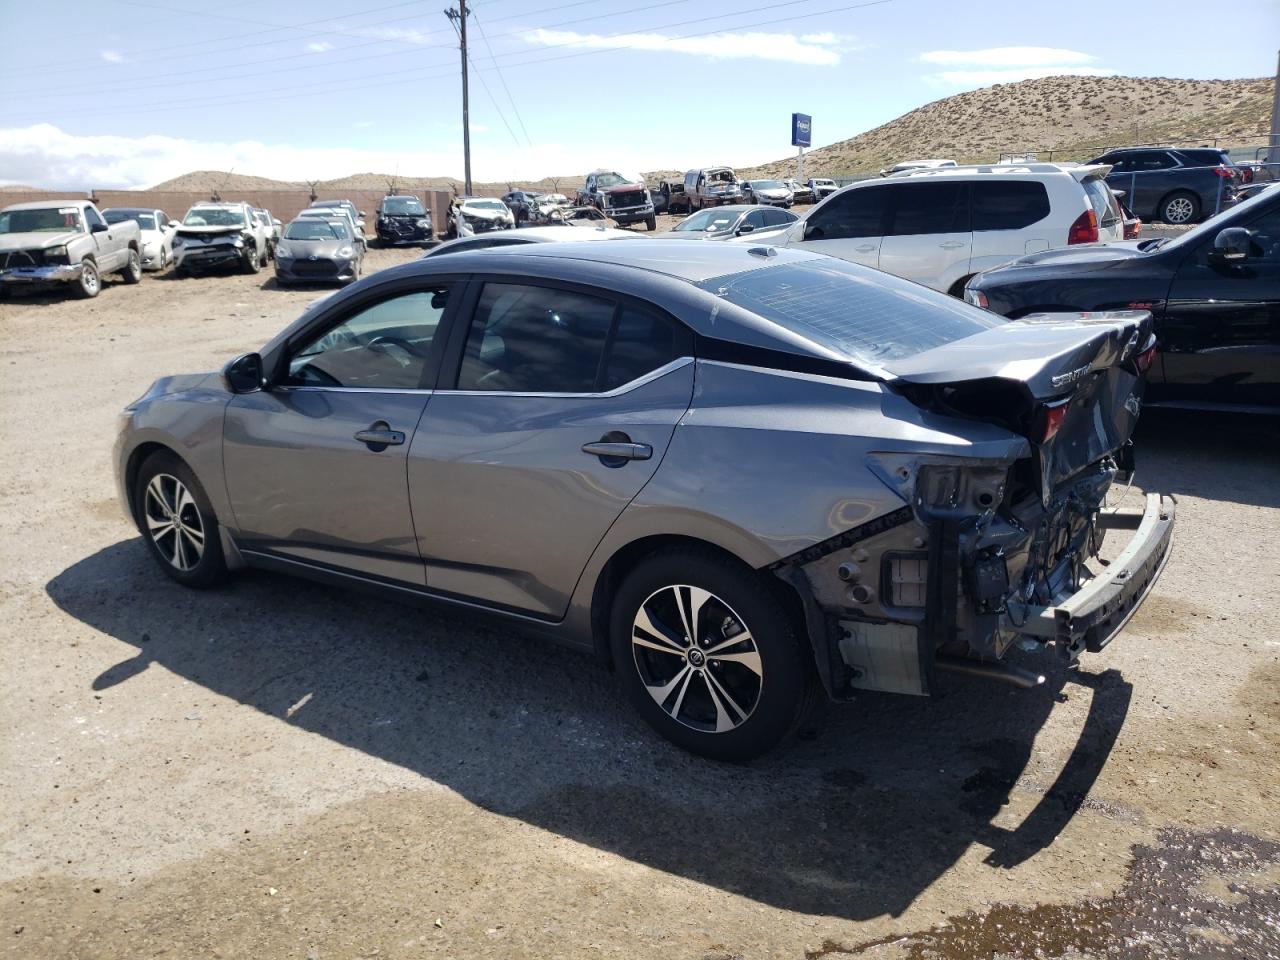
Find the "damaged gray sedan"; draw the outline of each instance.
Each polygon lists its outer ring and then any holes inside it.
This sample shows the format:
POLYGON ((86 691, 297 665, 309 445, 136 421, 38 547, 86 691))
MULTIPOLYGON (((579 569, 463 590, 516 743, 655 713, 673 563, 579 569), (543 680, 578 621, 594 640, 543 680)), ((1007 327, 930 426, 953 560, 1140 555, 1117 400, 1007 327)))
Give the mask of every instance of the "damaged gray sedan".
POLYGON ((1130 441, 1155 345, 1147 312, 1034 316, 1010 322, 896 277, 818 255, 760 247, 653 240, 626 244, 538 244, 429 258, 377 273, 316 305, 259 351, 231 361, 222 372, 161 378, 124 412, 114 457, 124 506, 158 565, 179 583, 203 588, 246 566, 371 588, 403 600, 444 604, 584 649, 611 665, 636 708, 660 733, 693 752, 724 759, 752 758, 779 742, 820 695, 844 701, 861 689, 930 695, 948 671, 978 673, 1026 686, 1040 678, 1003 660, 1015 643, 1072 659, 1107 645, 1142 601, 1168 558, 1174 505, 1152 494, 1134 511, 1103 509, 1108 488, 1133 470, 1130 441), (1096 561, 1105 536, 1128 538, 1108 549, 1109 566, 1096 561))

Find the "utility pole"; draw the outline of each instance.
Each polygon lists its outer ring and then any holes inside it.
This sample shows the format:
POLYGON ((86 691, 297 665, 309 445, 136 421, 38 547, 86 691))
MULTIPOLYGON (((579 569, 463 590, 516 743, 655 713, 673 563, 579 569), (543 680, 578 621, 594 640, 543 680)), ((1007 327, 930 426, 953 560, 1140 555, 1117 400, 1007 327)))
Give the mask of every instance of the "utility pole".
POLYGON ((466 21, 467 17, 466 0, 459 0, 458 8, 450 8, 443 12, 453 22, 459 33, 460 38, 462 90, 464 164, 464 194, 468 195, 472 194, 472 185, 469 126, 468 65, 466 21))
MULTIPOLYGON (((1272 164, 1280 163, 1280 55, 1278 55, 1277 75, 1273 92, 1273 107, 1267 161, 1272 164)), ((1271 178, 1275 178, 1277 170, 1273 167, 1269 172, 1271 178)))

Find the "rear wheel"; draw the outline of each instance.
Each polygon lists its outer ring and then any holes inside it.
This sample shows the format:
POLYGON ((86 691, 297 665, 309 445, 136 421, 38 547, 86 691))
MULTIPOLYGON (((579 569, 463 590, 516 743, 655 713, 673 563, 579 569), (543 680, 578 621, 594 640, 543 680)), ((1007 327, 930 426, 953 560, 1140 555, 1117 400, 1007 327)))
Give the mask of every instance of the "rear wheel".
POLYGON ((92 261, 87 259, 81 262, 80 274, 76 281, 76 290, 79 297, 88 299, 96 297, 100 291, 100 280, 96 264, 92 261))
POLYGON ((1196 222, 1200 216, 1200 203, 1198 197, 1187 191, 1178 191, 1163 199, 1159 209, 1159 218, 1169 224, 1178 225, 1196 222))
POLYGON ((137 250, 130 249, 126 266, 120 273, 121 278, 125 284, 135 284, 141 281, 142 277, 142 269, 140 256, 137 250))
POLYGON ((791 622, 775 595, 754 571, 730 558, 699 549, 677 548, 656 552, 641 562, 623 581, 614 598, 611 616, 611 642, 614 661, 627 694, 646 721, 665 737, 691 752, 722 760, 749 760, 773 748, 798 722, 814 688, 811 672, 791 622))
POLYGON ((227 570, 221 546, 218 521, 203 488, 188 466, 171 453, 155 453, 146 460, 139 471, 134 490, 134 503, 140 526, 151 553, 167 575, 186 586, 201 588, 210 586, 225 578, 227 570))

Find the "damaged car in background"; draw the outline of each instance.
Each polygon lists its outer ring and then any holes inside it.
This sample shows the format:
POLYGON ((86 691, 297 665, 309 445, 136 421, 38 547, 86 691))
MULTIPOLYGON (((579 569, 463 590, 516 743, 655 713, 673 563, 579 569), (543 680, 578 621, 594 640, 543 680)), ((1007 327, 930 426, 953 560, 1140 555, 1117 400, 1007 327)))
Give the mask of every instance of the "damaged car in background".
POLYGON ((158 567, 185 586, 209 587, 238 567, 259 567, 492 614, 511 626, 587 649, 611 665, 636 708, 659 732, 692 752, 740 760, 768 751, 821 695, 845 701, 864 689, 926 696, 944 688, 944 672, 972 673, 1031 687, 1043 678, 1005 660, 1011 650, 1055 652, 1070 661, 1107 645, 1146 596, 1169 554, 1174 504, 1152 493, 1129 511, 1106 505, 1107 490, 1133 473, 1132 436, 1155 347, 1149 312, 1035 315, 1013 321, 875 270, 804 251, 639 238, 629 242, 530 243, 422 259, 377 273, 316 305, 263 347, 212 373, 160 378, 122 413, 114 457, 123 504, 158 567))
POLYGON ((450 239, 477 234, 493 230, 513 229, 515 225, 515 216, 502 200, 495 198, 455 196, 450 204, 447 216, 446 237, 450 239))
POLYGON ((388 195, 380 201, 376 211, 375 227, 377 240, 384 245, 392 246, 403 243, 429 244, 434 241, 431 212, 426 209, 418 197, 410 195, 388 195))
POLYGON ((614 171, 598 170, 588 175, 583 187, 578 191, 578 205, 583 206, 594 206, 619 226, 643 222, 649 231, 656 230, 656 216, 652 197, 641 179, 624 175, 614 171))
POLYGON ((257 220, 251 207, 246 203, 197 203, 188 211, 171 242, 175 271, 178 276, 188 276, 221 267, 238 267, 246 273, 257 273, 268 263, 268 236, 257 220))

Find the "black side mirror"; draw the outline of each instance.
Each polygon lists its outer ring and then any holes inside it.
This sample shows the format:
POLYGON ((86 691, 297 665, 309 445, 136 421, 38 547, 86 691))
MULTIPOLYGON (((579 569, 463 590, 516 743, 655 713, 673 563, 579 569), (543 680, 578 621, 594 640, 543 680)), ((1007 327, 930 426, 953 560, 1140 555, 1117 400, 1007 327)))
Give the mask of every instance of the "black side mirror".
POLYGON ((105 232, 109 229, 109 225, 105 223, 92 223, 90 229, 92 233, 98 233, 105 232))
POLYGON ((1252 242, 1252 235, 1248 229, 1240 227, 1230 227, 1222 230, 1215 236, 1213 252, 1216 258, 1225 263, 1237 263, 1248 259, 1252 242))
POLYGON ((258 353, 248 353, 234 359, 224 367, 223 376, 229 390, 236 395, 255 392, 265 388, 262 359, 258 353))
POLYGON ((821 240, 824 236, 824 231, 820 226, 812 225, 806 225, 803 232, 803 239, 808 240, 821 240))
POLYGON ((736 234, 740 235, 752 232, 756 229, 754 225, 750 223, 745 223, 737 229, 736 234))

